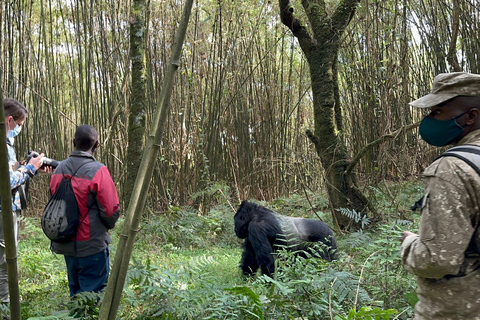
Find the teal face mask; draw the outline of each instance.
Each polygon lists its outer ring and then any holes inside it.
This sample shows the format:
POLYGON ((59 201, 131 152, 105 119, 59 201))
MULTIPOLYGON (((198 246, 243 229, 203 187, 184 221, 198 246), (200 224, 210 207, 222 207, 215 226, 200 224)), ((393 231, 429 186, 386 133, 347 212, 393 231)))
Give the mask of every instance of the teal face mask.
POLYGON ((451 119, 442 121, 432 118, 427 115, 422 121, 419 128, 419 132, 422 139, 431 145, 438 146, 438 147, 447 145, 450 142, 459 136, 463 132, 466 125, 462 126, 457 123, 456 119, 468 112, 467 111, 451 119))

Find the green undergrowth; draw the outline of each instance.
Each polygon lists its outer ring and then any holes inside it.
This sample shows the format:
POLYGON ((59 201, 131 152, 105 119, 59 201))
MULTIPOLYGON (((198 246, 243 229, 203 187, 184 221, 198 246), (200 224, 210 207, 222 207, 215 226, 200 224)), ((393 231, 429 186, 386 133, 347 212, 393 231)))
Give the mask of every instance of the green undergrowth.
MULTIPOLYGON (((260 276, 245 278, 238 267, 241 254, 241 240, 235 237, 233 221, 234 210, 227 202, 211 208, 206 215, 192 207, 172 207, 160 215, 149 215, 142 224, 137 236, 117 319, 374 319, 411 319, 416 300, 415 279, 404 271, 399 256, 401 230, 407 229, 415 231, 417 216, 410 214, 410 220, 396 217, 376 226, 368 225, 362 230, 347 234, 337 234, 340 258, 337 262, 328 263, 314 256, 296 258, 289 252, 281 251, 277 260, 277 271, 273 278, 260 276)), ((50 253, 49 243, 41 231, 39 218, 23 218, 19 254, 19 266, 22 319, 98 319, 100 295, 84 294, 72 302, 68 295, 67 277, 63 257, 50 253)), ((283 214, 320 219, 333 226, 325 197, 316 196, 307 200, 299 195, 266 203, 258 202, 283 214), (311 207, 312 200, 317 206, 311 207)), ((120 232, 123 227, 122 219, 112 232, 111 257, 113 264, 120 232)), ((388 201, 383 192, 381 200, 386 206, 388 201)), ((390 216, 394 217, 392 206, 390 216)))

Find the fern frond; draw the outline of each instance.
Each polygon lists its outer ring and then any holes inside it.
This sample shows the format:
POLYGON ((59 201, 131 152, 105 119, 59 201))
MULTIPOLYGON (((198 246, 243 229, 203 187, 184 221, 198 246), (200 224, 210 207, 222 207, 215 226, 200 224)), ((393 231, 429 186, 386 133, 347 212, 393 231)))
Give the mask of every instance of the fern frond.
POLYGON ((360 231, 354 232, 348 235, 340 241, 342 242, 340 243, 347 244, 349 248, 355 248, 364 247, 370 244, 371 244, 372 239, 369 234, 366 233, 361 230, 360 231))
POLYGON ((365 215, 363 215, 355 210, 347 209, 349 208, 336 208, 335 210, 339 212, 350 219, 355 221, 355 223, 361 223, 361 227, 362 229, 366 226, 370 224, 370 219, 365 215))
POLYGON ((356 299, 361 302, 367 302, 371 300, 367 292, 363 289, 358 287, 358 283, 360 279, 354 275, 348 272, 342 271, 338 271, 331 269, 325 276, 326 281, 331 284, 331 288, 334 292, 334 294, 337 298, 339 303, 346 301, 344 300, 353 301, 356 299))
POLYGON ((202 256, 198 256, 190 259, 190 263, 189 264, 192 269, 203 272, 206 268, 213 265, 217 265, 218 263, 214 258, 213 256, 209 255, 210 256, 204 255, 202 256))

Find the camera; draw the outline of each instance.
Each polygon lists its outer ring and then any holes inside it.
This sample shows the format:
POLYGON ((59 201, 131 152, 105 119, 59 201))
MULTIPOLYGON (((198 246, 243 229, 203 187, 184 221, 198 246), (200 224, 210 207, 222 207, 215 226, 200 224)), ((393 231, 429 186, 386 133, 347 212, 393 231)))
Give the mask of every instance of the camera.
MULTIPOLYGON (((49 166, 53 168, 54 170, 57 166, 61 162, 50 158, 44 157, 43 160, 42 168, 46 166, 49 166)), ((29 151, 25 161, 28 163, 32 157, 35 158, 39 156, 39 153, 38 153, 34 151, 29 151)))

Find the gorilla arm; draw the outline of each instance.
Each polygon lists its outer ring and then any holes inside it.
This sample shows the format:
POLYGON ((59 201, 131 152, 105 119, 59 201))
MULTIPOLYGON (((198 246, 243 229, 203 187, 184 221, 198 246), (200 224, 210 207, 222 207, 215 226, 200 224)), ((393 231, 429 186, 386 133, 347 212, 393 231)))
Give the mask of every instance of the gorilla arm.
POLYGON ((247 237, 243 245, 244 249, 242 256, 242 265, 240 266, 244 275, 249 276, 251 276, 255 274, 258 268, 258 265, 254 250, 251 243, 247 237))
POLYGON ((273 252, 273 243, 277 234, 277 230, 269 224, 262 221, 258 221, 255 223, 250 223, 249 230, 249 234, 248 239, 254 251, 257 263, 260 267, 263 274, 267 275, 271 275, 274 271, 275 267, 273 252))

